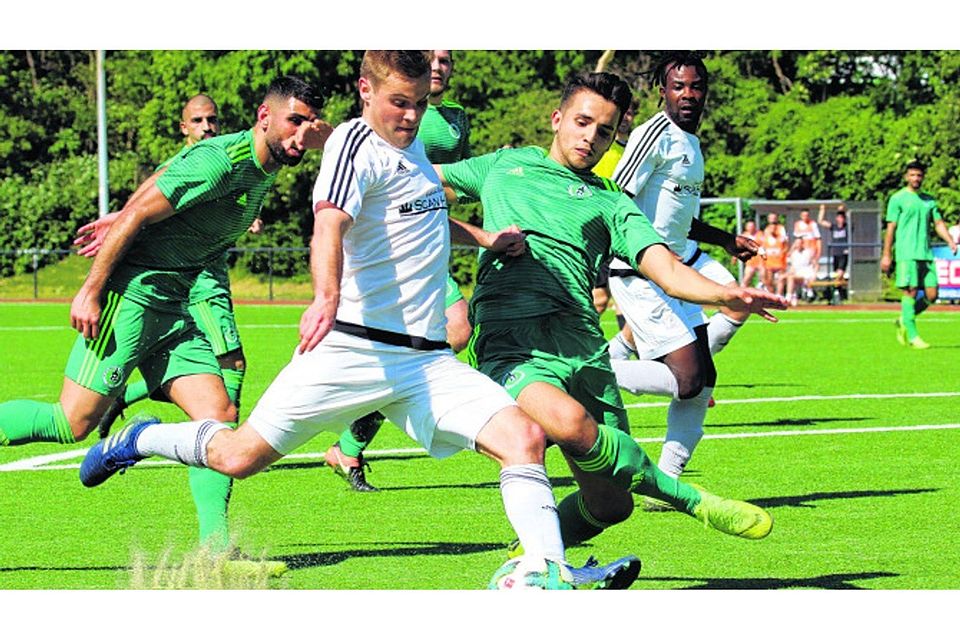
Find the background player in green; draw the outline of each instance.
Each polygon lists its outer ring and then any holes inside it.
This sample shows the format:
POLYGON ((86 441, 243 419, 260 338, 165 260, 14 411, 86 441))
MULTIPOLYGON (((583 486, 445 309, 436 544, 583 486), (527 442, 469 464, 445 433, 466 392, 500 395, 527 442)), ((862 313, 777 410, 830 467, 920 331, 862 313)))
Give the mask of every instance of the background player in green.
POLYGON ((754 539, 768 535, 773 521, 765 511, 749 503, 721 498, 663 474, 633 440, 590 292, 599 267, 610 254, 626 260, 671 295, 700 303, 721 303, 772 318, 763 307, 785 308, 785 299, 763 292, 720 286, 685 266, 666 248, 643 213, 613 182, 590 172, 606 150, 632 97, 627 84, 612 74, 596 73, 574 77, 565 87, 558 109, 552 114, 553 141, 549 152, 536 147, 509 149, 439 168, 448 196, 481 199, 486 230, 513 223, 525 232, 528 248, 523 256, 506 258, 487 252, 481 253, 475 291, 470 303, 475 328, 469 349, 479 369, 504 386, 562 450, 580 487, 559 505, 564 544, 576 544, 627 518, 633 510, 632 492, 658 498, 728 534, 754 539))
MULTIPOLYGON (((246 364, 234 316, 229 283, 227 257, 226 253, 200 273, 190 291, 189 310, 195 322, 211 344, 221 369, 228 397, 236 409, 240 410, 240 397, 246 364)), ((229 545, 227 514, 232 485, 231 478, 207 469, 189 468, 191 490, 197 510, 200 542, 217 551, 225 550, 229 545)), ((193 144, 217 136, 220 131, 217 105, 209 96, 198 94, 188 100, 182 109, 180 127, 185 143, 180 151, 157 168, 157 175, 161 175, 169 164, 193 144)), ((149 397, 151 391, 144 379, 126 386, 104 415, 98 426, 100 438, 108 437, 110 427, 129 405, 149 397)), ((79 255, 92 257, 96 255, 108 230, 119 214, 113 213, 80 228, 75 244, 80 245, 79 255)), ((258 217, 249 230, 259 232, 261 225, 258 217)))
POLYGON ((897 338, 900 344, 918 349, 925 349, 930 346, 919 336, 916 324, 916 317, 938 298, 938 282, 930 245, 930 226, 932 222, 937 235, 945 241, 953 254, 957 253, 957 244, 950 235, 942 219, 935 200, 931 195, 921 190, 926 167, 919 162, 911 162, 907 166, 904 178, 907 185, 892 195, 888 203, 886 217, 887 223, 881 260, 881 270, 890 276, 895 252, 895 284, 902 291, 901 304, 901 315, 897 320, 897 338), (917 294, 922 290, 925 295, 918 300, 917 294))
MULTIPOLYGON (((423 142, 428 159, 435 164, 454 162, 470 157, 469 134, 469 122, 462 105, 443 97, 448 88, 453 69, 453 55, 451 50, 433 50, 428 106, 422 118, 417 136, 423 142)), ((354 490, 364 492, 378 490, 366 480, 362 454, 379 430, 384 418, 378 412, 357 420, 325 454, 326 463, 346 479, 354 490)), ((472 330, 468 317, 467 304, 455 280, 448 275, 446 297, 447 340, 455 353, 462 351, 468 343, 472 330)))
POLYGON ((199 142, 177 156, 162 175, 154 175, 130 198, 109 229, 84 283, 71 304, 71 325, 80 332, 69 358, 58 403, 16 400, 0 404, 0 445, 18 445, 34 442, 72 443, 84 439, 96 426, 134 368, 139 367, 150 388, 158 388, 188 415, 235 422, 237 413, 226 393, 219 364, 208 342, 187 312, 188 297, 199 273, 227 250, 255 219, 281 165, 297 165, 307 148, 321 148, 331 129, 316 117, 320 102, 315 91, 297 78, 282 78, 270 85, 252 130, 199 142))

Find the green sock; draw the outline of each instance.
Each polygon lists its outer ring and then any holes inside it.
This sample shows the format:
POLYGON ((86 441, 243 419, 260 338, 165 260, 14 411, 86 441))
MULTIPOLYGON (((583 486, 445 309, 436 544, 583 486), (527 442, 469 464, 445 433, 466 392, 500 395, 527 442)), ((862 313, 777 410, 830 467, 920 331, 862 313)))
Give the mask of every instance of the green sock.
MULTIPOLYGON (((232 490, 233 479, 214 470, 206 468, 189 467, 189 482, 198 517, 200 543, 214 552, 226 551, 230 544, 228 521, 228 508, 232 490)), ((239 409, 239 398, 245 370, 222 369, 222 374, 229 399, 239 409)))
POLYGON ((579 490, 565 497, 558 506, 558 510, 562 540, 566 548, 586 541, 598 535, 610 525, 593 518, 583 503, 581 492, 579 490))
POLYGON ((591 450, 581 457, 573 456, 575 463, 585 471, 608 477, 617 485, 634 493, 647 496, 664 501, 681 511, 691 514, 700 501, 700 494, 696 489, 662 472, 631 437, 622 431, 600 424, 598 428, 598 438, 591 450))
POLYGON ((15 446, 35 442, 53 442, 72 445, 76 441, 60 403, 43 403, 32 400, 14 400, 0 404, 0 446, 15 446))
POLYGON ((901 314, 903 325, 906 329, 908 342, 914 340, 918 335, 915 318, 916 312, 915 308, 916 304, 915 298, 911 296, 902 296, 901 301, 901 314))
POLYGON ((341 452, 348 457, 358 458, 368 446, 379 430, 383 419, 379 412, 362 417, 352 423, 349 429, 343 432, 338 443, 341 452))
POLYGON ((128 385, 124 391, 123 400, 124 405, 128 407, 137 402, 147 399, 149 396, 149 390, 145 380, 141 380, 139 381, 128 385))

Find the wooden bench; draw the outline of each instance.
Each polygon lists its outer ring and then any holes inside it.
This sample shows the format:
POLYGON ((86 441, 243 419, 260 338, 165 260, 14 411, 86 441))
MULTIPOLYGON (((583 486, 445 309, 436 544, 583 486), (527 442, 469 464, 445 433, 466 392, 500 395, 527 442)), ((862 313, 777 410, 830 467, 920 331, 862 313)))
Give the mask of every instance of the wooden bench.
POLYGON ((848 281, 844 279, 819 279, 807 284, 812 291, 813 291, 817 298, 825 300, 830 304, 840 304, 841 300, 837 288, 847 288, 848 281))

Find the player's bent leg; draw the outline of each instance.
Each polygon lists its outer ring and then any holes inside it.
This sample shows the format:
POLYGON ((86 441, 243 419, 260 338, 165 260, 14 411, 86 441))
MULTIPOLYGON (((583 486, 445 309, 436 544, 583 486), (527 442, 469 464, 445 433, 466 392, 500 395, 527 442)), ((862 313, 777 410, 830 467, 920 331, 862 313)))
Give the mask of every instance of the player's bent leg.
POLYGON ((563 499, 558 507, 560 516, 561 532, 564 544, 568 548, 591 539, 610 527, 629 518, 634 508, 632 495, 624 489, 615 485, 605 478, 583 471, 570 456, 566 456, 570 468, 578 485, 579 489, 563 499))

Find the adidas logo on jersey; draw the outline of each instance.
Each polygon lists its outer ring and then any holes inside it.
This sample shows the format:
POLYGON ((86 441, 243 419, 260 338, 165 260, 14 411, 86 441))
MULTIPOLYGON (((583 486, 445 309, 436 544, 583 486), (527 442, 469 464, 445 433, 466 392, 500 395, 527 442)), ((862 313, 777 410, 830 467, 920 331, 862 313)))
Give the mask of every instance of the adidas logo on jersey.
POLYGON ((682 159, 682 164, 686 166, 692 165, 691 164, 691 162, 688 157, 687 154, 683 154, 682 159))
POLYGON ((248 194, 244 193, 238 198, 237 197, 236 203, 240 206, 246 206, 247 202, 247 195, 248 194))
POLYGON ((397 168, 397 173, 404 174, 402 173, 407 173, 410 171, 409 170, 403 163, 401 159, 398 163, 397 168))
POLYGON ((507 174, 516 176, 520 177, 524 177, 523 167, 516 167, 512 169, 510 169, 507 173, 507 174))

